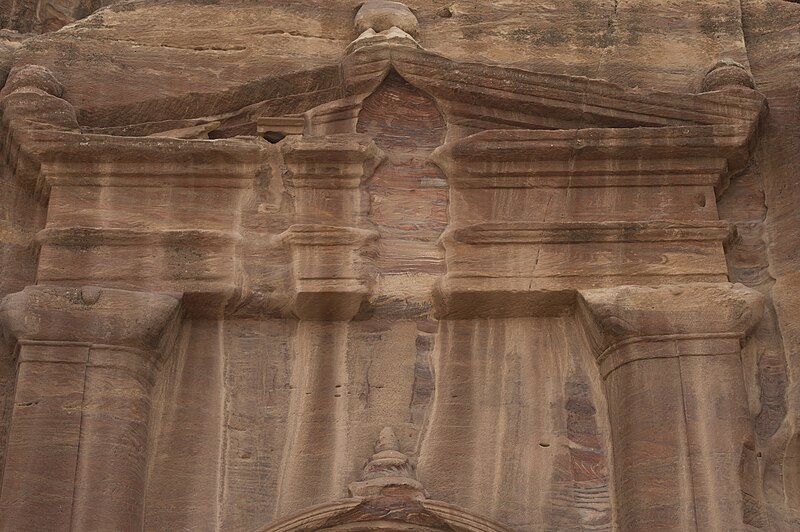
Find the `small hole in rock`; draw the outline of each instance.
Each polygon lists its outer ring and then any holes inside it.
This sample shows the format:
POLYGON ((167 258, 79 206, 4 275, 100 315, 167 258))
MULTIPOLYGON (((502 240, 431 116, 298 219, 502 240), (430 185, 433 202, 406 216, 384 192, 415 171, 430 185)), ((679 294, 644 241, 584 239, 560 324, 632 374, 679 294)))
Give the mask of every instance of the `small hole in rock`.
POLYGON ((269 131, 264 133, 263 138, 269 142, 273 144, 277 143, 284 139, 286 135, 280 132, 274 131, 269 131))
POLYGON ((550 445, 549 443, 541 442, 539 444, 540 447, 545 448, 549 447, 550 445))
POLYGON ((450 18, 454 15, 450 7, 444 7, 437 11, 437 15, 442 18, 450 18))

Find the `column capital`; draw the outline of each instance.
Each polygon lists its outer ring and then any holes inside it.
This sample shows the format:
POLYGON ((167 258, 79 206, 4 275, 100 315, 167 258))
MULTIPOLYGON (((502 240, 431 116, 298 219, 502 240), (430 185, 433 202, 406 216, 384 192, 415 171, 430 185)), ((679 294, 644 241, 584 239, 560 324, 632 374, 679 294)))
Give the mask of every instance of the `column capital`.
POLYGON ((136 349, 151 350, 159 348, 165 332, 178 316, 180 303, 177 298, 167 294, 131 291, 87 286, 77 288, 43 285, 27 286, 22 291, 6 296, 0 303, 0 320, 6 332, 19 341, 36 342, 67 342, 110 345, 136 349))
MULTIPOLYGON (((611 353, 627 351, 626 346, 641 342, 656 342, 672 344, 662 349, 638 350, 637 359, 688 354, 718 354, 738 351, 738 341, 743 338, 758 324, 763 314, 763 295, 740 284, 722 283, 690 283, 678 285, 650 287, 640 286, 627 286, 579 291, 579 310, 601 367, 618 365, 609 361, 611 353), (729 347, 732 341, 736 348, 729 347)), ((614 368, 609 367, 602 373, 606 374, 614 368)), ((621 363, 630 357, 622 356, 621 363)))

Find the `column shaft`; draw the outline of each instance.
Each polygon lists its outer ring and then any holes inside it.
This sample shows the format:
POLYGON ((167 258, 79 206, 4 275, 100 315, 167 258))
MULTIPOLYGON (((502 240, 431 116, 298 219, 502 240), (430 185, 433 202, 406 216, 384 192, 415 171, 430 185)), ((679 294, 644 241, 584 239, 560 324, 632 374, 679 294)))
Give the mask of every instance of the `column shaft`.
POLYGON ((598 365, 605 384, 611 428, 614 466, 615 513, 619 530, 689 530, 718 531, 743 530, 742 456, 755 440, 741 365, 741 342, 760 319, 763 303, 759 294, 739 285, 700 283, 666 287, 622 287, 581 292, 589 335, 596 344, 598 365))
POLYGON ((716 353, 680 353, 707 342, 671 340, 629 344, 610 356, 626 352, 616 363, 622 363, 608 373, 605 380, 614 447, 615 491, 618 502, 618 519, 622 530, 660 529, 701 530, 734 530, 741 526, 742 505, 739 469, 744 444, 752 438, 739 354, 738 340, 716 340, 716 353))
POLYGON ((111 348, 92 348, 86 373, 81 441, 76 474, 75 507, 72 523, 74 530, 140 530, 142 527, 150 398, 154 372, 151 363, 139 353, 111 348))
POLYGON ((89 349, 87 345, 22 345, 20 349, 18 374, 0 498, 0 529, 15 532, 50 530, 69 530, 72 512, 76 465, 78 458, 81 427, 81 406, 83 401, 85 372, 89 349))
POLYGON ((150 397, 156 365, 171 335, 180 304, 172 296, 88 287, 78 289, 52 286, 32 286, 1 301, 0 314, 6 332, 19 343, 19 367, 5 468, 0 489, 0 529, 12 531, 129 531, 142 529, 150 397))

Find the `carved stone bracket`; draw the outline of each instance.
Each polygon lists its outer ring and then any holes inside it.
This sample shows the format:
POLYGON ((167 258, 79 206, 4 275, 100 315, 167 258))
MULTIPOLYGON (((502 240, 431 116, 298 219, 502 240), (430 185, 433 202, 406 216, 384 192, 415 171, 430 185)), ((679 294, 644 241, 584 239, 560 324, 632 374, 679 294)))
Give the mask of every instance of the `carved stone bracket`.
POLYGON ((282 152, 291 176, 293 186, 301 188, 340 189, 359 188, 363 180, 371 176, 375 169, 383 160, 385 156, 368 136, 357 134, 344 134, 340 135, 328 135, 324 138, 310 137, 290 137, 282 146, 282 152))
POLYGON ((354 316, 371 292, 368 266, 364 260, 369 251, 369 245, 379 238, 376 232, 356 228, 315 225, 294 225, 280 236, 291 251, 294 285, 293 312, 298 318, 306 320, 347 321, 354 316))
POLYGON ((379 235, 373 230, 360 228, 364 212, 369 208, 361 186, 383 159, 384 155, 370 139, 363 135, 334 135, 323 138, 289 137, 282 146, 282 152, 287 166, 290 184, 294 187, 294 217, 298 222, 280 236, 291 252, 294 288, 293 311, 298 318, 309 320, 350 320, 370 294, 372 281, 370 257, 375 255, 373 245, 379 235))

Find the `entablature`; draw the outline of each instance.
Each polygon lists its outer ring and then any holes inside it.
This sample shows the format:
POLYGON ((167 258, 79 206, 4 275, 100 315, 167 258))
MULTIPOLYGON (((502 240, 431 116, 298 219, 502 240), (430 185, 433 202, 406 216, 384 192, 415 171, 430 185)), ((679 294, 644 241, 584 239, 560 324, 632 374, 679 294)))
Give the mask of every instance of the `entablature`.
MULTIPOLYGON (((369 136, 357 132, 362 103, 393 73, 433 99, 447 126, 445 142, 431 158, 445 172, 449 189, 449 226, 442 239, 447 272, 439 284, 437 301, 472 301, 482 293, 488 298, 538 289, 555 291, 613 286, 623 279, 639 284, 726 280, 727 273, 723 248, 733 231, 718 219, 714 198, 723 192, 731 175, 746 167, 766 105, 743 67, 729 62, 716 65, 706 76, 704 94, 682 94, 625 88, 605 81, 452 60, 426 50, 413 36, 414 30, 366 28, 342 58, 325 103, 307 108, 307 80, 280 88, 284 97, 298 96, 296 107, 281 116, 256 116, 258 106, 241 111, 251 117, 254 136, 215 139, 120 136, 83 132, 56 81, 44 68, 13 72, 2 99, 5 159, 20 181, 34 189, 50 211, 46 227, 40 233, 40 281, 70 285, 97 282, 127 289, 140 288, 188 293, 223 308, 248 290, 239 258, 242 236, 236 214, 259 175, 287 186, 292 220, 267 237, 271 251, 301 264, 286 268, 278 307, 297 316, 300 307, 317 317, 320 303, 345 298, 348 311, 334 316, 351 316, 369 298, 374 279, 367 266, 378 234, 344 246, 322 241, 371 230, 364 214, 371 208, 363 186, 386 156, 369 136), (214 206, 219 212, 190 228, 183 213, 155 225, 131 208, 117 216, 100 203, 128 193, 144 201, 163 201, 163 189, 192 191, 168 193, 171 203, 191 202, 181 209, 214 206), (118 272, 101 267, 112 257, 125 258, 118 272), (78 198, 86 205, 81 220, 70 212, 78 198), (313 278, 306 273, 318 267, 330 272, 313 278), (509 194, 520 194, 519 205, 504 211, 512 202, 509 194), (334 256, 342 260, 338 271, 328 266, 334 256), (329 257, 314 265, 322 249, 329 257)), ((213 136, 219 116, 171 122, 165 134, 213 136)))

